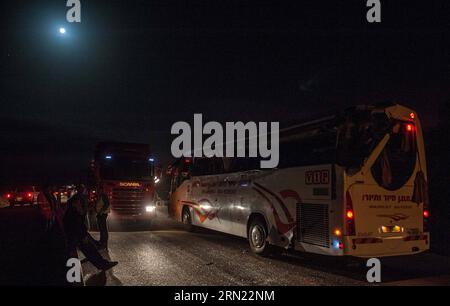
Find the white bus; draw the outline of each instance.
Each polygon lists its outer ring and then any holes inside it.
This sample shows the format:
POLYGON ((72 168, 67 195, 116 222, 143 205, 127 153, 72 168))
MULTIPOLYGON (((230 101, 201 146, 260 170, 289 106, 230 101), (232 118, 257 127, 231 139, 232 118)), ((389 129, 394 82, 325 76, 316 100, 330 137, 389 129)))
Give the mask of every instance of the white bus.
POLYGON ((413 254, 429 249, 427 176, 423 136, 417 113, 409 108, 395 104, 379 106, 358 106, 333 115, 280 130, 280 161, 278 169, 259 170, 259 160, 252 158, 183 158, 174 163, 170 170, 172 181, 169 209, 171 216, 191 227, 198 226, 247 238, 252 251, 258 254, 265 255, 275 246, 308 252, 336 256, 376 257, 413 254))

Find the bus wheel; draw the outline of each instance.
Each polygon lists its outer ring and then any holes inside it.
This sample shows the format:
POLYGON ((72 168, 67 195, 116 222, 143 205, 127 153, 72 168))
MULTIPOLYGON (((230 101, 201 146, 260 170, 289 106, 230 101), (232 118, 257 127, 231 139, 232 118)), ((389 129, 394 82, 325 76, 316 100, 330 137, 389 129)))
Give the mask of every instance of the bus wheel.
POLYGON ((265 256, 269 255, 269 244, 267 241, 267 232, 265 222, 260 218, 256 218, 251 221, 248 232, 248 238, 251 250, 258 255, 265 256))
POLYGON ((190 212, 189 207, 185 206, 183 209, 182 214, 182 222, 185 226, 186 229, 191 232, 194 231, 194 227, 192 224, 192 218, 190 212))

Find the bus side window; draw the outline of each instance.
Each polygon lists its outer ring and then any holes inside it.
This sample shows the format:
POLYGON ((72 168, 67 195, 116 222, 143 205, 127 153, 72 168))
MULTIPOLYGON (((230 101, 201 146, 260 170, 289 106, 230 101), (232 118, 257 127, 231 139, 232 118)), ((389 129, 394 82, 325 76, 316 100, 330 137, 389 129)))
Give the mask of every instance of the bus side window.
POLYGON ((223 157, 222 159, 223 169, 223 173, 229 173, 233 172, 232 166, 234 161, 234 158, 230 157, 223 157))
POLYGON ((235 157, 232 162, 229 173, 230 172, 240 172, 252 170, 259 170, 260 168, 260 160, 259 158, 249 157, 235 157))
POLYGON ((201 157, 203 158, 196 158, 194 163, 193 172, 193 176, 211 175, 224 173, 224 167, 223 163, 222 158, 217 158, 213 157, 211 158, 205 157, 201 157))
POLYGON ((221 174, 225 173, 224 165, 223 160, 222 158, 212 158, 214 163, 214 170, 213 174, 221 174))
POLYGON ((204 175, 202 174, 206 172, 205 171, 204 166, 205 168, 204 162, 204 158, 195 158, 192 170, 192 175, 195 176, 199 176, 204 175))

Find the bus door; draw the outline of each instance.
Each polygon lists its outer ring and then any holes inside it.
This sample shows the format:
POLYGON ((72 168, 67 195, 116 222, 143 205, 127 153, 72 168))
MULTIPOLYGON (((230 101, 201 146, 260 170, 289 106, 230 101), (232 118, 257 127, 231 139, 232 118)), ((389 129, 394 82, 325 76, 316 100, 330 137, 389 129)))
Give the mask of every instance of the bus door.
POLYGON ((224 231, 236 235, 240 235, 239 228, 246 222, 245 217, 242 210, 243 206, 242 201, 243 195, 241 192, 239 184, 240 177, 240 173, 229 173, 221 176, 221 185, 219 189, 220 194, 219 195, 221 206, 221 214, 223 222, 224 231))
POLYGON ((226 211, 222 209, 218 188, 221 176, 216 173, 221 173, 221 169, 219 161, 217 158, 196 158, 193 167, 193 172, 190 202, 191 208, 193 224, 216 230, 222 230, 223 224, 227 220, 226 211))
POLYGON ((181 221, 181 215, 182 211, 183 203, 190 198, 191 188, 191 183, 190 179, 191 171, 190 167, 191 159, 178 159, 178 161, 168 169, 167 174, 170 178, 169 205, 169 215, 177 220, 181 221))
POLYGON ((254 192, 252 189, 252 182, 256 176, 260 173, 259 168, 259 159, 255 158, 244 157, 244 158, 237 157, 235 158, 224 158, 224 169, 231 173, 227 176, 228 184, 227 192, 230 214, 230 231, 235 235, 243 237, 247 237, 247 222, 253 208, 254 192))

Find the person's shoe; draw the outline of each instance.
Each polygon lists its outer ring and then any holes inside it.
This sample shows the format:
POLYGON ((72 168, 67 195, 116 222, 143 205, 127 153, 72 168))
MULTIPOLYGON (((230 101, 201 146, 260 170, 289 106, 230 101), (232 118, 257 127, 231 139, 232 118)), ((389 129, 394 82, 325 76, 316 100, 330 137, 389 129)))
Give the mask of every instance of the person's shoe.
POLYGON ((112 268, 118 264, 118 262, 116 261, 108 261, 108 263, 107 261, 103 267, 101 267, 102 272, 103 271, 106 271, 112 268))

